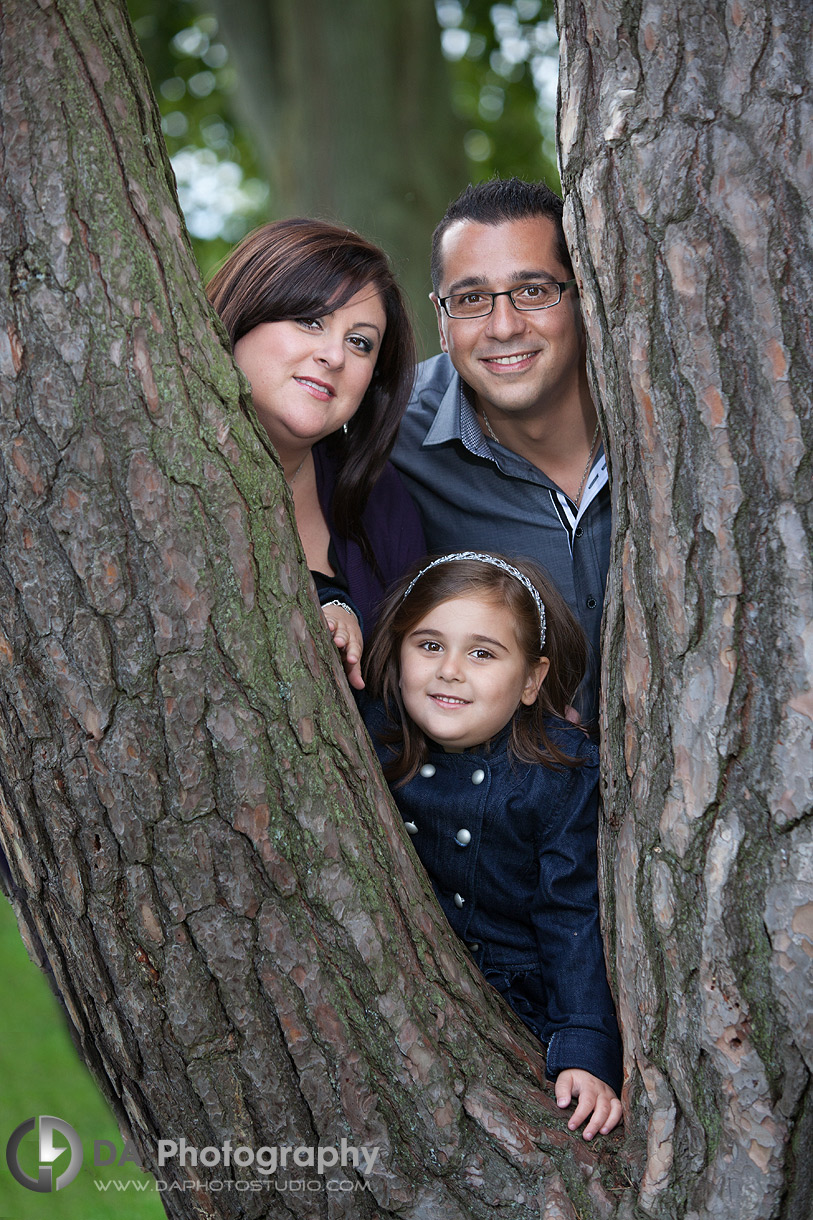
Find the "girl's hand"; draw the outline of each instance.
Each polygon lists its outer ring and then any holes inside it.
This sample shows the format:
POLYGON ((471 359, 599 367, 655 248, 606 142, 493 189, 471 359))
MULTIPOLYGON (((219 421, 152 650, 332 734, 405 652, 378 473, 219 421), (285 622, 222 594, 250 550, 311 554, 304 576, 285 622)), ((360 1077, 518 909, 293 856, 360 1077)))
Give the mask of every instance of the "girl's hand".
POLYGON ((571 1104, 572 1099, 578 1098, 578 1104, 568 1124, 570 1131, 576 1130, 587 1117, 591 1118, 583 1133, 584 1139, 589 1140, 598 1132, 608 1134, 622 1119, 621 1103, 609 1085, 585 1070, 579 1069, 567 1069, 558 1075, 555 1082, 556 1103, 563 1108, 571 1104))
POLYGON ((365 685, 361 674, 360 663, 363 647, 363 637, 357 617, 345 607, 334 604, 328 604, 323 607, 323 615, 334 642, 341 655, 346 675, 351 686, 358 690, 363 689, 365 685))

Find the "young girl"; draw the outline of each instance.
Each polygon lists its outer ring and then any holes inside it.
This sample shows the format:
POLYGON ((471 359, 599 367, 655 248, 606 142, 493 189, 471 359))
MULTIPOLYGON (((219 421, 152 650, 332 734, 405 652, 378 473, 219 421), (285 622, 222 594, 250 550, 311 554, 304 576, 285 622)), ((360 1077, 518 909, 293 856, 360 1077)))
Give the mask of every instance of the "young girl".
POLYGON ((587 1118, 584 1138, 611 1131, 620 1120, 620 1041, 605 969, 598 917, 596 841, 598 764, 596 748, 581 729, 567 722, 564 715, 585 670, 586 638, 560 595, 536 566, 490 554, 463 552, 437 558, 401 580, 386 600, 364 664, 368 693, 361 707, 396 802, 446 916, 485 976, 547 1048, 547 1072, 562 1108, 579 1099, 568 1126, 574 1131, 587 1118))

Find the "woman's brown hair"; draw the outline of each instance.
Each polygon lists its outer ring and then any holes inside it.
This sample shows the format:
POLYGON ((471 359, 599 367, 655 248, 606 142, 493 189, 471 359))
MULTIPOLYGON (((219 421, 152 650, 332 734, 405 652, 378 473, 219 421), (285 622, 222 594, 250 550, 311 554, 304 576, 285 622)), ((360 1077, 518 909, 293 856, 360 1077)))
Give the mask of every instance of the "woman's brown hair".
POLYGON ((412 385, 416 357, 412 328, 404 301, 384 251, 351 230, 318 220, 298 218, 266 224, 247 236, 226 259, 207 285, 208 297, 224 323, 232 346, 261 323, 304 318, 318 318, 343 306, 361 289, 371 285, 381 294, 386 316, 386 326, 371 382, 354 417, 349 421, 347 435, 340 431, 327 439, 339 469, 331 506, 333 522, 339 533, 358 542, 372 566, 377 566, 360 518, 391 451, 412 385))
POLYGON ((507 608, 513 618, 517 641, 529 670, 544 655, 551 664, 533 705, 520 704, 513 715, 509 749, 521 761, 552 766, 580 766, 580 760, 566 754, 553 742, 545 722, 552 716, 564 721, 586 670, 588 644, 583 630, 547 574, 534 563, 493 554, 495 558, 516 568, 536 587, 545 608, 546 636, 543 651, 540 646, 540 614, 533 596, 516 577, 502 569, 477 559, 453 559, 425 570, 432 557, 422 560, 393 587, 383 604, 375 631, 362 662, 367 694, 383 701, 392 727, 384 740, 400 751, 384 772, 387 780, 407 783, 428 756, 427 738, 406 713, 399 688, 401 644, 420 621, 437 606, 456 597, 475 596, 507 608), (414 578, 422 572, 411 590, 404 596, 414 578))

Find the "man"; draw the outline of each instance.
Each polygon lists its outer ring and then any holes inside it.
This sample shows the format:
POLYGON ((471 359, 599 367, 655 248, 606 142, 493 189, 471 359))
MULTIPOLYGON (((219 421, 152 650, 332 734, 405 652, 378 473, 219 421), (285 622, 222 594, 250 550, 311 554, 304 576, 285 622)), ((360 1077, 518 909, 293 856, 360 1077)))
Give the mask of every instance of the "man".
POLYGON ((607 472, 596 413, 586 377, 584 336, 575 281, 562 227, 562 201, 545 186, 512 179, 471 185, 449 208, 432 237, 432 278, 442 354, 421 364, 393 457, 421 511, 428 545, 432 553, 475 548, 531 558, 546 567, 584 628, 592 649, 591 668, 580 711, 585 720, 596 715, 600 626, 609 555, 611 516, 607 472))

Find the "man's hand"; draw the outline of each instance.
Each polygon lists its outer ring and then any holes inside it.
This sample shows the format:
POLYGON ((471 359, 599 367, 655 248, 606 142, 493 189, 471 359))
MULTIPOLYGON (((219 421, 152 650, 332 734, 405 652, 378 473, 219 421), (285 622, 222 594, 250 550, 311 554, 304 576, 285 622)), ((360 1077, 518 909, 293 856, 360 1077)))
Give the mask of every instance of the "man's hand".
POLYGON ((609 1085, 585 1070, 579 1069, 567 1069, 558 1075, 555 1082, 555 1093, 558 1106, 565 1109, 577 1097, 578 1104, 568 1124, 570 1130, 574 1132, 589 1116, 590 1120, 583 1133, 583 1138, 590 1141, 597 1132, 608 1134, 621 1121, 622 1115, 621 1103, 609 1085))
POLYGON ((357 617, 343 607, 335 604, 328 604, 323 609, 323 614, 334 643, 341 655, 346 675, 351 686, 358 690, 363 689, 365 685, 361 674, 360 661, 363 649, 363 639, 361 630, 357 617))

